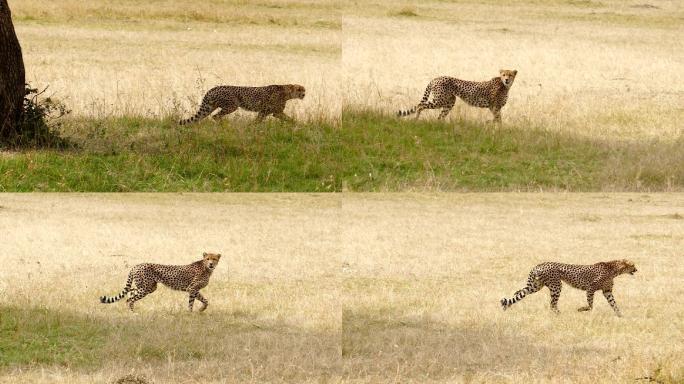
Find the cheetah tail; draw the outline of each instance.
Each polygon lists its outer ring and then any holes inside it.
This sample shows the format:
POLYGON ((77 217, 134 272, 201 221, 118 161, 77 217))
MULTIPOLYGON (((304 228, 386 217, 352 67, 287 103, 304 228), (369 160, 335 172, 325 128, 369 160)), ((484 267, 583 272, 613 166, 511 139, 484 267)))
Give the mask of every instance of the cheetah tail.
POLYGON ((184 125, 193 123, 202 119, 208 116, 213 112, 215 108, 212 108, 210 104, 204 99, 197 113, 193 116, 187 119, 180 120, 178 125, 184 125))
POLYGON ((516 292, 512 298, 504 298, 500 300, 500 303, 504 311, 505 310, 528 295, 537 292, 542 287, 540 279, 535 270, 532 270, 529 275, 527 285, 522 289, 516 292))
POLYGON ((130 273, 125 286, 123 289, 118 295, 114 296, 101 296, 100 298, 100 302, 104 304, 108 304, 116 302, 120 300, 130 291, 131 291, 132 281, 132 276, 130 273))
POLYGON ((397 116, 401 117, 408 116, 412 114, 416 113, 418 106, 426 104, 429 98, 429 96, 432 90, 432 85, 433 87, 432 81, 431 81, 426 88, 423 97, 418 105, 409 110, 403 111, 398 111, 397 116))

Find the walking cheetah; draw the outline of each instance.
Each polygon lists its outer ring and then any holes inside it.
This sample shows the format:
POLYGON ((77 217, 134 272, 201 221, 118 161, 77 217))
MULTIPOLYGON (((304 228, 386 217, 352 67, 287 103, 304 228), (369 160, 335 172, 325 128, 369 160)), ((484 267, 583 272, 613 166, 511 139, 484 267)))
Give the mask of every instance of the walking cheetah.
POLYGON ((221 254, 203 253, 203 259, 187 265, 165 265, 144 263, 134 266, 130 272, 125 287, 118 295, 109 297, 105 296, 100 297, 100 302, 107 304, 121 300, 128 292, 131 296, 127 299, 128 307, 132 312, 135 302, 155 291, 159 282, 170 288, 190 293, 188 311, 192 312, 195 299, 199 300, 204 305, 200 308, 200 312, 206 310, 209 301, 198 291, 207 286, 209 279, 221 256, 221 254), (137 288, 131 288, 134 282, 137 288))
POLYGON ((456 97, 460 97, 463 101, 472 106, 489 109, 497 122, 501 120, 500 111, 506 103, 509 91, 517 74, 517 70, 500 70, 500 77, 495 77, 488 81, 480 82, 467 81, 445 76, 435 78, 429 83, 421 100, 418 105, 407 111, 399 111, 398 116, 406 116, 416 113, 416 120, 424 109, 442 109, 437 119, 444 119, 455 105, 456 97), (432 92, 432 101, 427 100, 432 92))
POLYGON ((215 119, 234 112, 239 108, 258 113, 256 120, 258 123, 270 114, 281 120, 292 121, 292 119, 283 113, 287 101, 291 99, 303 99, 306 92, 304 86, 293 84, 287 85, 272 85, 260 87, 232 86, 218 86, 211 89, 205 94, 198 112, 193 117, 179 121, 180 125, 190 124, 205 118, 218 109, 221 109, 213 118, 215 119))
POLYGON ((557 305, 561 290, 563 281, 575 288, 586 291, 588 305, 578 309, 578 311, 590 311, 593 306, 593 299, 595 291, 601 290, 617 316, 622 316, 612 294, 613 279, 619 275, 628 273, 632 276, 637 270, 633 262, 626 260, 616 260, 607 262, 601 262, 591 265, 576 265, 548 262, 535 266, 530 273, 526 287, 516 292, 513 298, 500 300, 504 310, 523 298, 527 295, 538 291, 544 286, 549 288, 551 296, 551 308, 554 312, 558 312, 557 305))

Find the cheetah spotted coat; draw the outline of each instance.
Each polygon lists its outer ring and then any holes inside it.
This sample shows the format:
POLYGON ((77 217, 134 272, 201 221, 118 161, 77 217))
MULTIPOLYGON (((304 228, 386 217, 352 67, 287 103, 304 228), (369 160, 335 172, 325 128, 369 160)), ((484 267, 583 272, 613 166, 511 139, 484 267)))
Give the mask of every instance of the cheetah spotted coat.
POLYGON ((407 111, 399 111, 397 116, 407 116, 415 113, 417 119, 424 109, 441 109, 438 119, 444 119, 452 109, 458 96, 469 105, 481 108, 488 108, 492 112, 495 121, 501 121, 500 111, 506 103, 508 98, 508 94, 518 70, 500 70, 500 77, 495 77, 488 81, 480 82, 467 81, 445 76, 435 78, 429 83, 419 104, 407 111), (428 101, 431 94, 433 101, 428 101))
POLYGON ((135 302, 156 290, 157 284, 161 283, 172 289, 189 292, 189 311, 192 311, 195 298, 203 304, 199 311, 204 311, 208 305, 208 300, 198 291, 208 285, 209 279, 221 256, 220 254, 203 253, 203 259, 187 265, 165 265, 145 263, 134 266, 130 272, 125 287, 118 295, 109 297, 105 296, 100 297, 100 302, 107 304, 117 302, 130 293, 130 297, 126 300, 132 312, 135 302), (135 288, 131 287, 135 284, 135 288))
POLYGON ((588 305, 577 310, 582 311, 590 311, 593 306, 593 297, 595 292, 601 290, 617 316, 622 316, 612 294, 613 282, 614 278, 622 274, 634 274, 637 270, 633 262, 626 260, 615 260, 608 262, 601 262, 591 265, 577 265, 548 262, 535 266, 530 273, 526 287, 516 292, 513 297, 509 299, 505 298, 501 300, 501 306, 505 310, 528 295, 536 292, 545 286, 549 288, 551 296, 551 310, 558 312, 557 305, 563 282, 575 288, 586 291, 588 305))
POLYGON ((283 113, 287 101, 291 99, 303 99, 306 93, 304 86, 293 84, 289 85, 272 85, 261 87, 229 86, 218 86, 211 89, 205 94, 198 112, 193 117, 179 121, 180 125, 194 123, 210 115, 219 108, 221 110, 213 117, 215 119, 234 112, 239 108, 258 113, 256 120, 261 121, 270 114, 281 120, 293 120, 283 113))

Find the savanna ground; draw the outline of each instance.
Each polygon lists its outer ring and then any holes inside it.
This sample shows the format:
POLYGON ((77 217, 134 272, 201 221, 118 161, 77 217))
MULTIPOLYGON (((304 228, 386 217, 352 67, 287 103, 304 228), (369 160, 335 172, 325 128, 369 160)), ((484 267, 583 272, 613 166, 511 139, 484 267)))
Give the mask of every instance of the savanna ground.
POLYGON ((4 233, 0 256, 0 383, 109 383, 127 374, 147 377, 155 383, 297 382, 318 382, 337 373, 340 362, 341 314, 337 298, 339 266, 334 236, 337 232, 338 201, 329 198, 300 196, 236 195, 34 195, 3 195, 0 199, 0 227, 4 233), (201 258, 203 250, 224 254, 203 294, 210 302, 206 312, 187 314, 187 295, 162 288, 138 303, 135 316, 129 312, 123 302, 103 306, 97 296, 120 292, 131 266, 146 261, 170 264, 187 264, 201 258))
POLYGON ((0 205, 0 229, 5 235, 0 245, 0 376, 3 383, 108 383, 125 374, 144 376, 156 383, 201 382, 350 382, 606 383, 638 382, 681 383, 684 333, 683 270, 680 255, 684 240, 684 196, 677 194, 545 194, 183 195, 3 195, 0 205), (633 259, 640 271, 635 275, 617 277, 614 293, 625 317, 617 318, 601 296, 597 296, 593 313, 575 312, 586 301, 583 292, 564 287, 560 302, 561 315, 550 314, 546 289, 528 297, 505 313, 499 308, 499 300, 521 288, 531 267, 544 260, 586 263, 621 258, 633 259), (185 313, 185 295, 162 288, 139 303, 136 314, 130 314, 123 303, 101 305, 96 298, 119 291, 130 266, 138 262, 187 263, 208 249, 225 254, 205 291, 211 305, 205 313, 185 313))
POLYGON ((0 153, 0 190, 118 191, 237 190, 330 190, 330 175, 318 170, 329 146, 323 142, 340 123, 341 107, 341 23, 336 1, 273 1, 255 2, 233 1, 153 1, 127 0, 114 4, 104 0, 10 1, 17 33, 23 48, 28 80, 36 87, 50 86, 46 95, 53 95, 72 109, 59 130, 76 147, 68 150, 32 150, 0 153), (178 119, 195 113, 204 92, 218 84, 250 85, 302 83, 307 89, 307 98, 289 102, 285 113, 298 120, 295 126, 270 122, 258 126, 250 125, 254 113, 237 112, 221 124, 206 123, 191 127, 178 127, 178 119))
POLYGON ((684 117, 684 43, 677 37, 684 33, 684 3, 677 1, 515 1, 430 1, 412 2, 390 0, 358 3, 344 11, 342 56, 345 100, 343 114, 344 126, 363 144, 358 151, 374 166, 378 157, 395 160, 382 173, 399 173, 408 167, 406 185, 392 178, 380 189, 455 190, 532 190, 537 189, 590 190, 681 190, 684 185, 684 133, 681 122, 684 117), (499 69, 518 69, 518 74, 503 112, 503 125, 497 129, 483 124, 492 118, 489 110, 473 108, 458 100, 445 125, 434 122, 438 112, 425 112, 417 124, 408 119, 399 125, 390 115, 418 104, 431 78, 444 75, 482 82, 498 75, 499 69))
POLYGON ((7 191, 429 191, 517 191, 524 190, 627 191, 683 190, 684 183, 684 114, 683 43, 684 7, 679 1, 466 1, 379 2, 292 1, 121 1, 114 6, 103 0, 56 0, 47 4, 37 0, 10 1, 30 80, 34 86, 45 86, 73 110, 58 130, 74 144, 73 149, 7 151, 0 153, 0 189, 7 191), (296 82, 307 86, 307 98, 289 103, 286 112, 299 119, 294 125, 271 122, 253 126, 250 113, 239 113, 219 123, 206 122, 190 127, 177 127, 176 119, 191 114, 205 91, 215 84, 260 84, 296 82), (504 67, 520 71, 503 112, 503 126, 491 126, 489 112, 458 104, 445 123, 434 122, 435 113, 428 113, 419 121, 395 119, 393 112, 416 104, 430 79, 443 74, 471 80, 488 80, 504 67))

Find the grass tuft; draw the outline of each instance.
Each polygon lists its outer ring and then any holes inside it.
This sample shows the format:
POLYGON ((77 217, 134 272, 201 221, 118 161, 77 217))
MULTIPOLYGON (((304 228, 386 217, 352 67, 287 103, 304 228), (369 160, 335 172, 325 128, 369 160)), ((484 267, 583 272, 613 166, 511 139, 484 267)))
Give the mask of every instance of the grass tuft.
POLYGON ((402 8, 398 11, 394 13, 390 14, 394 16, 414 17, 418 16, 418 14, 415 8, 407 6, 402 8))

